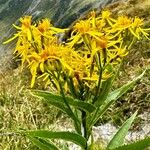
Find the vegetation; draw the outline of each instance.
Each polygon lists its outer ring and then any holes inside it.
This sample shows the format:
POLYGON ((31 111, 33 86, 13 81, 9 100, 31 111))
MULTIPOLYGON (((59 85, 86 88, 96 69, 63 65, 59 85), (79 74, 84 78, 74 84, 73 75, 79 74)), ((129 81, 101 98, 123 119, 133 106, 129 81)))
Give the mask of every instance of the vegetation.
MULTIPOLYGON (((38 78, 43 78, 46 86, 51 87, 52 93, 36 90, 32 90, 32 94, 44 98, 51 104, 65 112, 74 122, 76 133, 66 132, 54 132, 38 130, 34 131, 19 131, 19 133, 28 137, 34 144, 43 149, 52 148, 59 149, 51 143, 46 143, 49 142, 43 138, 60 138, 70 140, 79 145, 84 149, 92 149, 94 144, 92 140, 89 146, 87 142, 92 133, 92 127, 112 103, 121 96, 138 80, 143 76, 143 74, 132 81, 117 89, 110 92, 110 89, 115 78, 118 73, 118 65, 122 64, 123 57, 127 55, 128 51, 137 38, 139 40, 144 36, 148 39, 147 29, 142 28, 143 24, 141 18, 136 18, 132 19, 120 16, 118 19, 110 18, 110 12, 104 11, 99 18, 93 11, 89 19, 76 23, 71 34, 72 36, 67 40, 65 45, 59 42, 57 36, 61 32, 65 32, 69 29, 64 30, 53 27, 47 19, 43 20, 37 25, 31 23, 31 17, 26 17, 21 19, 22 27, 13 26, 20 30, 12 39, 8 40, 5 44, 16 38, 18 38, 16 49, 17 55, 21 56, 22 67, 28 63, 32 75, 31 86, 32 88, 34 86, 35 82, 38 78), (130 42, 126 37, 131 38, 130 42), (70 55, 72 59, 68 58, 70 55), (80 66, 84 64, 83 68, 80 66)), ((123 140, 136 115, 136 112, 132 117, 126 121, 122 127, 110 142, 107 149, 113 149, 122 145, 123 144, 123 140), (118 143, 118 139, 120 139, 120 143, 118 143)), ((35 126, 34 117, 32 117, 33 123, 35 126)), ((143 143, 146 141, 140 141, 143 143)))

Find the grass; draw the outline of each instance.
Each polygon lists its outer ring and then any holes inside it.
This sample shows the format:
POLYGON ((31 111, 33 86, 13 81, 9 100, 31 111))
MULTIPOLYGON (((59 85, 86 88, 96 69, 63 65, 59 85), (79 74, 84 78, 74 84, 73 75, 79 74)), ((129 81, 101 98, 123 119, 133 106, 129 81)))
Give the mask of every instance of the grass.
POLYGON ((20 130, 33 129, 48 128, 46 129, 52 128, 50 125, 56 121, 56 117, 59 115, 59 111, 58 111, 54 108, 50 106, 48 106, 35 98, 31 96, 27 89, 28 89, 30 84, 29 81, 27 73, 26 75, 20 72, 18 68, 14 70, 10 69, 6 72, 4 72, 0 74, 0 123, 0 149, 7 150, 13 149, 16 150, 29 149, 33 149, 32 145, 27 140, 22 137, 20 137, 12 135, 6 136, 5 134, 3 137, 3 133, 7 133, 16 131, 20 130))

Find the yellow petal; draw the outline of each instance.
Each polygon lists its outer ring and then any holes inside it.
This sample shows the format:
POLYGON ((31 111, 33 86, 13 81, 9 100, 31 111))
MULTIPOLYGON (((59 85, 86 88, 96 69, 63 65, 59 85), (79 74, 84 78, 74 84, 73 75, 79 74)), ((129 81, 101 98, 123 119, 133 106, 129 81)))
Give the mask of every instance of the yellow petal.
POLYGON ((30 29, 28 29, 27 32, 27 37, 28 41, 31 41, 32 39, 32 37, 30 29))
POLYGON ((37 75, 33 75, 31 81, 31 88, 33 88, 35 82, 36 76, 37 75))
POLYGON ((136 37, 139 39, 140 39, 139 34, 137 34, 130 28, 129 27, 130 32, 136 37))
POLYGON ((40 65, 40 69, 43 73, 44 71, 44 62, 41 62, 40 65))
POLYGON ((11 38, 4 42, 2 43, 5 44, 6 44, 12 41, 18 37, 20 33, 16 34, 11 38))
POLYGON ((22 28, 18 26, 17 27, 14 23, 13 25, 16 29, 21 30, 22 28))

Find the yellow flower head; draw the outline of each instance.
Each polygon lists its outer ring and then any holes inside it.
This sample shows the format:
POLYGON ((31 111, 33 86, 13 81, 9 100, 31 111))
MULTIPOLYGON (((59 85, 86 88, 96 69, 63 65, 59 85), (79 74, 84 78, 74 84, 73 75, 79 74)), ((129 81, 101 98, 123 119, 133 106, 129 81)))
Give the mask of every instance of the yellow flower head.
POLYGON ((103 50, 103 48, 107 48, 108 40, 107 41, 106 37, 102 37, 102 38, 97 40, 97 46, 100 46, 103 50))
MULTIPOLYGON (((41 61, 45 61, 48 60, 49 56, 50 58, 51 52, 49 49, 44 49, 44 51, 43 49, 39 55, 41 60, 41 61)), ((53 54, 52 53, 52 55, 53 55, 53 54)))
POLYGON ((20 18, 20 21, 22 24, 21 28, 22 26, 22 30, 25 30, 30 28, 31 26, 31 21, 32 17, 30 16, 26 16, 22 18, 20 18))
POLYGON ((129 28, 132 24, 131 18, 130 20, 127 16, 121 16, 119 17, 118 18, 118 19, 115 25, 116 28, 119 29, 123 30, 124 29, 129 28))
POLYGON ((111 14, 111 12, 107 10, 106 11, 102 11, 102 19, 109 19, 111 14))
POLYGON ((79 33, 84 34, 91 30, 91 25, 89 20, 83 20, 85 21, 82 20, 80 21, 79 22, 75 24, 74 29, 79 32, 79 33))
POLYGON ((132 25, 133 28, 139 27, 143 25, 143 20, 138 17, 135 17, 133 22, 132 25))
POLYGON ((108 59, 108 63, 113 64, 111 65, 116 65, 121 62, 122 58, 126 56, 128 54, 127 49, 126 47, 121 47, 122 44, 121 43, 120 47, 116 47, 115 49, 110 49, 107 51, 108 59))
POLYGON ((111 17, 111 12, 108 10, 104 10, 106 11, 102 11, 101 16, 99 21, 103 24, 104 24, 104 26, 108 25, 111 26, 117 21, 111 17))
POLYGON ((128 53, 126 49, 126 47, 122 48, 118 48, 117 51, 117 55, 121 58, 127 55, 128 53))
POLYGON ((47 31, 47 29, 48 31, 51 25, 49 20, 47 19, 43 19, 40 23, 39 21, 38 27, 37 27, 40 32, 43 33, 47 31))
MULTIPOLYGON (((52 59, 52 61, 58 59, 59 59, 60 55, 59 56, 58 50, 59 50, 57 46, 53 45, 52 45, 48 47, 47 46, 44 50, 43 48, 40 53, 32 52, 29 56, 28 54, 29 61, 30 59, 29 64, 30 70, 32 77, 31 83, 31 87, 33 87, 35 82, 35 80, 38 75, 38 70, 40 70, 43 74, 45 70, 45 66, 46 64, 45 62, 49 60, 51 61, 52 59)), ((53 64, 52 64, 53 66, 52 67, 55 65, 53 64)))

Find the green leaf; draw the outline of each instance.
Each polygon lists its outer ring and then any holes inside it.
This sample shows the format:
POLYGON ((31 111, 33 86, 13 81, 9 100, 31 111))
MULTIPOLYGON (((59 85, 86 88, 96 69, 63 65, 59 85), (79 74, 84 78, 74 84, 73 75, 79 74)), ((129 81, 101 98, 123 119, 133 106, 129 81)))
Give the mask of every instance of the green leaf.
POLYGON ((41 139, 40 139, 33 137, 28 136, 28 137, 32 142, 32 143, 42 150, 49 150, 47 149, 55 150, 59 150, 59 148, 55 146, 52 142, 50 143, 45 140, 41 139))
MULTIPOLYGON (((48 102, 46 103, 48 103, 56 107, 66 113, 69 117, 73 119, 76 131, 79 133, 81 133, 80 129, 81 125, 79 120, 78 119, 73 113, 71 109, 69 109, 69 108, 64 101, 63 97, 55 94, 44 91, 38 90, 33 90, 31 91, 33 95, 38 97, 42 98, 48 102)), ((69 101, 68 103, 69 100, 65 97, 65 100, 68 100, 67 102, 69 105, 69 101)))
POLYGON ((95 118, 91 125, 91 126, 96 123, 99 119, 106 111, 114 102, 124 94, 132 87, 133 87, 133 86, 138 80, 142 78, 145 73, 145 70, 143 73, 136 78, 126 84, 119 88, 109 93, 106 100, 105 99, 105 103, 98 108, 97 108, 96 112, 97 110, 95 118))
POLYGON ((127 134, 129 129, 131 126, 131 125, 135 118, 137 114, 137 110, 130 118, 126 120, 126 121, 122 126, 117 132, 114 136, 109 143, 107 147, 107 149, 111 149, 122 145, 124 143, 124 139, 126 135, 127 134))
POLYGON ((45 138, 50 139, 60 139, 73 142, 74 143, 82 147, 83 148, 87 147, 86 146, 86 142, 87 143, 86 139, 80 135, 76 133, 68 132, 54 132, 46 130, 38 130, 34 131, 29 131, 21 132, 28 136, 33 137, 45 138))
MULTIPOLYGON (((65 110, 66 108, 63 108, 67 106, 65 106, 64 102, 63 97, 59 95, 45 91, 37 90, 32 90, 31 93, 32 91, 33 95, 35 95, 39 97, 41 97, 47 100, 47 102, 48 102, 52 105, 53 105, 59 108, 60 108, 60 105, 62 110, 63 109, 65 110), (56 102, 58 105, 56 106, 56 102), (62 105, 63 107, 62 109, 62 105)), ((91 103, 84 102, 80 100, 74 99, 70 97, 65 97, 69 105, 74 106, 76 108, 83 110, 87 112, 92 113, 95 109, 94 105, 90 104, 91 103)))
POLYGON ((122 87, 115 90, 111 92, 110 93, 107 98, 108 101, 112 101, 118 99, 119 98, 129 90, 138 80, 142 78, 145 73, 145 70, 143 73, 131 81, 124 85, 122 87))
POLYGON ((97 100, 96 99, 95 105, 98 106, 102 105, 106 99, 109 93, 112 86, 113 81, 114 77, 112 75, 112 77, 108 79, 102 83, 102 89, 97 100))
POLYGON ((150 147, 150 137, 146 138, 142 140, 136 141, 136 142, 121 146, 117 147, 118 148, 110 149, 111 150, 144 150, 146 148, 150 147))

